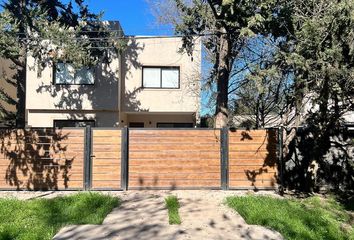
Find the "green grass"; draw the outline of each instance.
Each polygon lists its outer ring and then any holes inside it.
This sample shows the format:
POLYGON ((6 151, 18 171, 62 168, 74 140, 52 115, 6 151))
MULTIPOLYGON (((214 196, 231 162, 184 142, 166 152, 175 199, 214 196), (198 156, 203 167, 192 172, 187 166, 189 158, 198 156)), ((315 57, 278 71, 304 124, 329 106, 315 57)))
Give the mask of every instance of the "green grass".
POLYGON ((279 232, 287 239, 312 239, 316 240, 323 239, 329 240, 334 239, 338 240, 343 239, 354 239, 354 232, 352 227, 353 223, 353 214, 345 210, 343 205, 339 203, 333 198, 326 199, 317 197, 313 197, 301 200, 297 199, 286 200, 262 196, 248 196, 244 197, 227 197, 226 204, 230 207, 235 210, 245 219, 248 224, 261 225, 271 228, 279 232))
POLYGON ((169 196, 165 198, 165 203, 168 210, 169 222, 169 224, 181 224, 181 221, 178 210, 180 206, 178 200, 176 196, 169 196))
POLYGON ((6 240, 11 239, 22 240, 51 239, 59 230, 63 226, 75 224, 101 224, 106 215, 115 207, 119 205, 120 200, 117 198, 96 193, 80 193, 74 195, 63 197, 59 197, 51 199, 40 199, 25 201, 10 199, 0 199, 0 240, 6 240))

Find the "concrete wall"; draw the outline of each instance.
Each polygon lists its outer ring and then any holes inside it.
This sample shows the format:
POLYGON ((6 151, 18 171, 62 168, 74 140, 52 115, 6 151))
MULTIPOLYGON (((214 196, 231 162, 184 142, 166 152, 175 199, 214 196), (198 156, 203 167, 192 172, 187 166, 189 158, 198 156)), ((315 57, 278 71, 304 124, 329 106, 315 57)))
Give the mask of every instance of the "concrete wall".
POLYGON ((26 103, 27 109, 56 110, 118 110, 119 100, 118 95, 119 62, 118 58, 114 58, 110 64, 101 64, 95 68, 95 81, 94 85, 53 85, 53 67, 49 64, 40 74, 33 58, 29 57, 28 59, 27 72, 27 90, 26 103))
MULTIPOLYGON (((85 111, 110 112, 114 112, 114 116, 118 116, 119 106, 119 78, 120 74, 119 70, 120 64, 118 57, 113 58, 111 63, 107 64, 105 63, 99 64, 95 69, 95 81, 94 85, 53 85, 53 67, 49 64, 40 74, 33 58, 29 57, 27 69, 27 93, 26 98, 27 120, 28 125, 34 126, 41 122, 43 126, 52 125, 52 121, 48 122, 44 119, 48 120, 59 116, 57 115, 62 111, 62 116, 58 119, 72 119, 76 115, 76 119, 81 119, 90 115, 85 116, 85 111), (32 114, 42 111, 43 115, 32 114), (70 114, 65 113, 70 110, 70 114)), ((104 122, 118 122, 117 117, 113 119, 108 119, 104 122)), ((111 127, 114 125, 108 125, 111 127)))
POLYGON ((192 58, 186 54, 182 54, 178 52, 182 45, 182 38, 137 38, 130 41, 123 57, 123 73, 124 85, 122 85, 122 110, 126 112, 198 112, 200 97, 201 53, 201 45, 200 41, 196 41, 195 51, 192 58), (180 67, 180 89, 152 89, 142 88, 142 66, 159 66, 180 67))

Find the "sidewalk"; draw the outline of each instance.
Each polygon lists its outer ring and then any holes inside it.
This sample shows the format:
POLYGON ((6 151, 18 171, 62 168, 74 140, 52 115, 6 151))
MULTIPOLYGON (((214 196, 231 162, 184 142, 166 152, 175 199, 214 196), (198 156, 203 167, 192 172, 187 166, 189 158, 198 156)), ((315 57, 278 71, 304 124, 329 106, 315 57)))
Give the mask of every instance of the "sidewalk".
POLYGON ((119 240, 134 239, 174 239, 178 240, 195 239, 218 239, 222 240, 233 239, 282 239, 280 234, 260 226, 249 225, 245 223, 241 216, 236 213, 222 204, 225 197, 229 195, 234 195, 237 193, 230 191, 179 191, 133 191, 114 193, 110 193, 120 197, 123 201, 122 205, 114 210, 107 216, 102 225, 92 225, 70 226, 64 228, 53 238, 57 240, 76 239, 115 239, 119 240), (169 195, 176 195, 181 203, 180 214, 182 221, 182 225, 169 225, 167 211, 164 204, 164 197, 169 195))

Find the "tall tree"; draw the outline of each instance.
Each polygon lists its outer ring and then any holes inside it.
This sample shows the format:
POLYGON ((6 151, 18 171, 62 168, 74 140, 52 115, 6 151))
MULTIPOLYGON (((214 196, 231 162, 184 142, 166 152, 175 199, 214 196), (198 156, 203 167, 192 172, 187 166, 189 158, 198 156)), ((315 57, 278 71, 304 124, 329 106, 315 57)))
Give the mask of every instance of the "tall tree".
POLYGON ((102 54, 102 47, 115 44, 107 40, 111 33, 107 32, 105 27, 100 21, 100 15, 90 12, 87 5, 84 0, 76 0, 65 3, 58 0, 7 0, 2 3, 3 10, 0 16, 0 57, 9 59, 16 65, 17 73, 16 77, 17 89, 17 113, 16 126, 23 127, 25 123, 26 61, 27 54, 31 54, 36 60, 40 69, 50 62, 57 60, 70 61, 77 65, 90 65, 95 63, 102 54))
MULTIPOLYGON (((343 120, 344 114, 354 110, 354 16, 354 0, 312 0, 308 1, 294 0, 286 3, 291 14, 287 33, 278 55, 278 60, 283 63, 283 69, 293 74, 293 82, 291 100, 292 109, 289 107, 296 119, 291 123, 284 121, 285 126, 297 127, 303 125, 308 126, 308 139, 312 141, 311 160, 303 168, 308 169, 315 161, 319 168, 319 174, 323 179, 334 180, 336 175, 334 170, 339 163, 334 161, 329 165, 323 156, 327 154, 332 144, 336 144, 338 150, 347 148, 343 143, 333 141, 333 136, 338 136, 343 120)), ((338 171, 347 172, 344 176, 350 176, 354 171, 353 159, 350 153, 343 158, 338 171)), ((297 146, 296 127, 285 133, 285 154, 290 153, 289 145, 292 141, 297 146)), ((354 179, 346 180, 354 187, 354 179)))
MULTIPOLYGON (((258 1, 249 1, 243 2, 228 0, 230 1, 214 0, 193 0, 192 3, 186 3, 181 0, 175 0, 180 13, 181 20, 176 26, 176 32, 183 35, 184 44, 183 48, 192 55, 193 43, 195 35, 201 35, 205 36, 204 46, 212 57, 213 67, 211 73, 210 80, 216 83, 216 93, 215 126, 220 127, 227 126, 229 119, 229 93, 230 81, 235 64, 235 60, 239 58, 241 51, 247 44, 247 40, 251 37, 261 34, 267 34, 266 27, 274 22, 274 18, 281 18, 283 15, 282 9, 277 5, 277 1, 270 0, 258 1)), ((274 37, 277 37, 278 33, 274 31, 274 37)))

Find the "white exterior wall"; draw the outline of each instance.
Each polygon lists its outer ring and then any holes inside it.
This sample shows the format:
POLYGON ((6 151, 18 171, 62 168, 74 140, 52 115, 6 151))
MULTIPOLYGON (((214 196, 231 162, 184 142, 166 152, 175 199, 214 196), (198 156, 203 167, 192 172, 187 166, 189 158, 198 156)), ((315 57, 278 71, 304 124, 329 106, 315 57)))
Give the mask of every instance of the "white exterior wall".
POLYGON ((128 47, 123 58, 123 73, 124 85, 122 88, 122 110, 126 112, 156 112, 160 113, 165 112, 199 112, 201 67, 201 41, 196 41, 195 51, 192 58, 186 54, 179 53, 182 43, 182 38, 144 38, 129 41, 128 47), (180 67, 180 89, 150 89, 142 87, 142 66, 171 67, 180 67))

